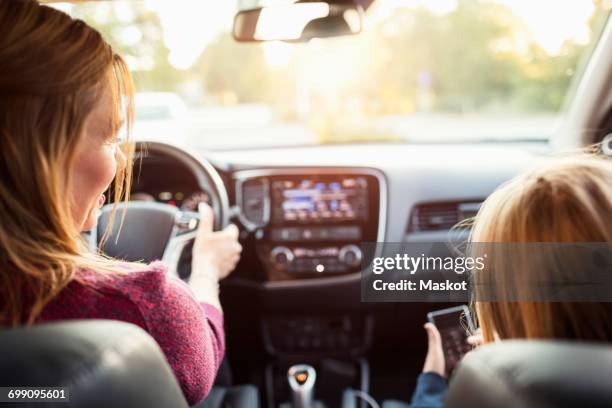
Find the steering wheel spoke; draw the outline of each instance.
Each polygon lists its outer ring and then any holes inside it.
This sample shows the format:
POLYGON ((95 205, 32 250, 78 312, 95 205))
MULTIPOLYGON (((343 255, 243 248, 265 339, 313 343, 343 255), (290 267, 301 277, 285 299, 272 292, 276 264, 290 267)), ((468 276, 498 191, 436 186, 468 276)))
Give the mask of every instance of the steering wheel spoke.
POLYGON ((179 265, 184 258, 183 253, 194 240, 196 236, 200 218, 200 214, 196 212, 182 211, 175 207, 160 203, 135 201, 128 204, 123 203, 117 204, 117 213, 112 218, 113 205, 107 205, 101 209, 96 229, 90 233, 89 242, 92 248, 99 247, 106 254, 115 258, 130 261, 151 262, 155 260, 162 260, 167 266, 169 274, 178 277, 183 277, 189 273, 179 273, 179 265), (108 227, 112 221, 111 232, 105 243, 101 241, 104 232, 108 227), (121 226, 121 211, 126 211, 125 218, 121 226))
MULTIPOLYGON (((200 214, 196 212, 178 211, 175 220, 175 224, 163 254, 162 260, 167 266, 169 274, 177 277, 182 278, 184 274, 180 273, 180 265, 184 257, 184 253, 188 248, 189 244, 193 242, 196 236, 200 218, 200 214)), ((189 255, 188 260, 192 259, 189 255)))

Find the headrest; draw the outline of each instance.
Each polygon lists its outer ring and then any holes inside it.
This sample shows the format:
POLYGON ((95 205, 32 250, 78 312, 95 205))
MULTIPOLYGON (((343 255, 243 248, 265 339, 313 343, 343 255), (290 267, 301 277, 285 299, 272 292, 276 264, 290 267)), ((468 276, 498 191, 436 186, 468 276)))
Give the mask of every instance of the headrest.
POLYGON ((612 347, 603 344, 551 341, 504 341, 480 347, 467 354, 451 379, 449 391, 445 403, 445 407, 484 407, 509 408, 528 407, 532 408, 545 407, 612 407, 612 347))
MULTIPOLYGON (((171 369, 157 344, 145 331, 134 325, 117 321, 101 320, 76 321, 42 324, 37 326, 0 331, 0 386, 33 387, 69 387, 70 403, 57 405, 64 407, 187 407, 187 403, 171 369)), ((24 407, 29 404, 18 404, 24 407)))

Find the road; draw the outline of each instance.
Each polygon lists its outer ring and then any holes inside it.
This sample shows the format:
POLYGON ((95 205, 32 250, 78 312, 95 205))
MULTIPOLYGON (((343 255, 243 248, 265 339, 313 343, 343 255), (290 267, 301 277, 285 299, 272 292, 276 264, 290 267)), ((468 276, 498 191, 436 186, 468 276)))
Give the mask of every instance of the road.
MULTIPOLYGON (((552 135, 559 123, 558 118, 554 115, 524 116, 489 116, 434 114, 418 114, 405 116, 389 116, 374 118, 363 118, 352 121, 345 119, 343 125, 337 127, 334 134, 338 136, 338 141, 357 140, 379 140, 400 139, 409 142, 459 142, 483 140, 540 139, 552 135)), ((236 107, 224 107, 202 108, 190 110, 183 126, 187 133, 184 138, 187 145, 200 149, 230 149, 234 148, 297 145, 304 145, 317 143, 322 139, 304 123, 294 122, 284 122, 277 120, 269 108, 261 105, 245 105, 236 107)))

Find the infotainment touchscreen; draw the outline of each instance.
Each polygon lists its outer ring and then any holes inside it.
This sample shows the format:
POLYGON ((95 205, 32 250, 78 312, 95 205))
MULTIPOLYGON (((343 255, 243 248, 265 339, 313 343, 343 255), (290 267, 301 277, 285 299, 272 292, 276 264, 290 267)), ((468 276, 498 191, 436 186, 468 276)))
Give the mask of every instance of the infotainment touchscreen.
POLYGON ((329 176, 313 178, 286 178, 273 180, 271 184, 272 190, 272 220, 277 223, 282 222, 311 223, 335 221, 339 222, 346 221, 358 221, 367 220, 368 214, 368 182, 366 177, 356 176, 329 176))

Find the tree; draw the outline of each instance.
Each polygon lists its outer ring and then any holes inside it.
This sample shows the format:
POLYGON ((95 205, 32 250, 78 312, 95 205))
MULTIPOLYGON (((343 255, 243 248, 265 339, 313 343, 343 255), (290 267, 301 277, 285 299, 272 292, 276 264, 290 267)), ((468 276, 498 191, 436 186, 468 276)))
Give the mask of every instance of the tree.
POLYGON ((269 101, 272 92, 271 79, 271 74, 265 64, 262 48, 258 45, 237 43, 229 33, 223 33, 217 39, 207 46, 203 53, 192 69, 201 79, 206 92, 221 99, 229 98, 241 103, 248 103, 269 101))
POLYGON ((174 68, 168 61, 169 51, 163 42, 163 29, 158 16, 155 12, 148 10, 142 2, 121 2, 121 8, 112 3, 79 4, 75 6, 73 15, 84 20, 96 28, 115 49, 119 53, 126 59, 133 74, 137 90, 142 91, 174 91, 181 80, 181 72, 174 68))

